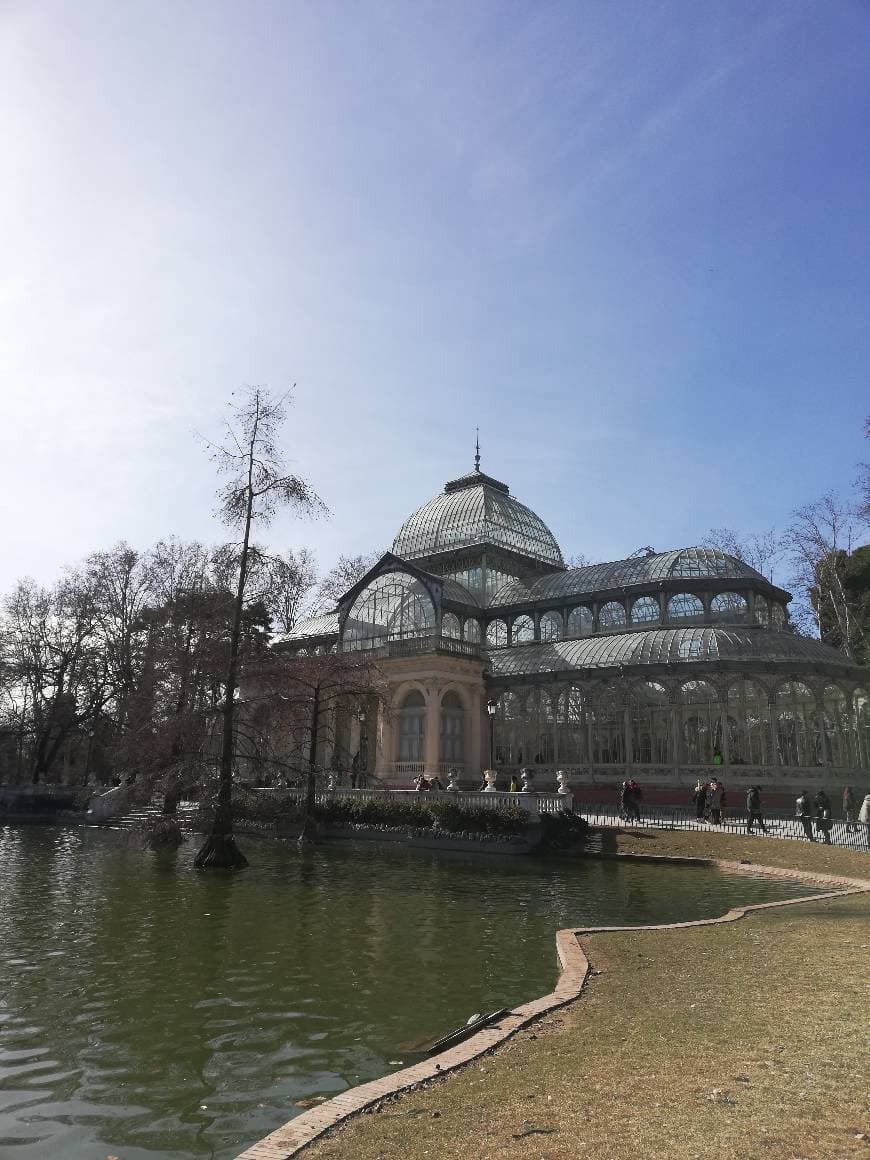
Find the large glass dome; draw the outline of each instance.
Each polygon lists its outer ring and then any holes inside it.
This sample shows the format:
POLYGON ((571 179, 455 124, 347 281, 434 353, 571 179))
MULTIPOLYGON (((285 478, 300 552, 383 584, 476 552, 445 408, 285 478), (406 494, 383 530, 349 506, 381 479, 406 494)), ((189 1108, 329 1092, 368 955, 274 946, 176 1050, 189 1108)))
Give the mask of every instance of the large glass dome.
POLYGON ((392 553, 404 559, 417 559, 435 556, 451 550, 486 544, 504 548, 525 557, 560 569, 564 567, 561 551, 551 532, 537 515, 510 495, 508 486, 476 470, 468 475, 447 484, 443 493, 425 504, 406 520, 393 542, 392 553))

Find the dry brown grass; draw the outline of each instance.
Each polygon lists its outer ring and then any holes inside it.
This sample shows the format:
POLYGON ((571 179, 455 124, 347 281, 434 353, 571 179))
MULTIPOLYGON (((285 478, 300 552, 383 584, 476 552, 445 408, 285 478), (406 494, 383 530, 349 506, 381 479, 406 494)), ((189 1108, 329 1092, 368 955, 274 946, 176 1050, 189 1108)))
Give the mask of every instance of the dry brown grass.
MULTIPOLYGON (((416 1160, 421 1157, 540 1160, 658 1158, 673 1160, 827 1160, 870 1155, 868 1005, 870 1001, 870 894, 762 911, 733 924, 680 930, 594 935, 584 940, 595 974, 579 1000, 460 1072, 356 1120, 304 1153, 313 1160, 416 1160)), ((648 836, 620 835, 619 847, 626 852, 717 856, 870 878, 868 856, 796 843, 677 833, 648 836)))

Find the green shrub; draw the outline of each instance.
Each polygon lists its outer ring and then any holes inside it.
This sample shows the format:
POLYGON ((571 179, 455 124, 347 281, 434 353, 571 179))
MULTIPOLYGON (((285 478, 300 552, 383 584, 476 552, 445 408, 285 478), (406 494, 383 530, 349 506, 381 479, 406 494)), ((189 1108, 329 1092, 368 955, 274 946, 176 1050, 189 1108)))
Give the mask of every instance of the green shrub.
MULTIPOLYGON (((418 830, 422 829, 455 834, 470 833, 505 837, 523 834, 527 823, 527 814, 517 806, 487 807, 463 805, 461 801, 422 798, 410 800, 386 795, 368 799, 338 797, 325 800, 315 806, 315 820, 326 826, 377 826, 418 830)), ((263 793, 243 793, 233 802, 233 815, 238 820, 260 825, 286 824, 302 821, 304 800, 294 795, 274 795, 263 793)))
POLYGON ((542 827, 540 849, 567 849, 577 845, 585 843, 589 832, 589 824, 583 817, 570 811, 563 811, 557 814, 541 814, 541 821, 542 827))

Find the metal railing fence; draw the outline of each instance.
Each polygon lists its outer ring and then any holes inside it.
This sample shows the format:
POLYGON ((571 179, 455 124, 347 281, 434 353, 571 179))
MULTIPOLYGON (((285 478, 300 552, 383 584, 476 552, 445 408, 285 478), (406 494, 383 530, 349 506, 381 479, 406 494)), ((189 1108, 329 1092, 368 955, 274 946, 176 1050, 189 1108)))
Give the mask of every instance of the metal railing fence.
MULTIPOLYGON (((640 803, 637 816, 622 814, 618 805, 609 807, 604 803, 578 803, 575 796, 574 810, 593 826, 636 826, 665 829, 722 832, 746 835, 748 826, 746 810, 724 808, 721 823, 715 823, 704 817, 699 818, 694 808, 640 803)), ((832 845, 863 851, 870 851, 870 825, 858 822, 848 823, 843 819, 835 818, 823 822, 832 845)), ((802 818, 783 811, 761 809, 761 816, 770 836, 805 840, 809 840, 802 818)), ((819 828, 817 819, 809 818, 809 829, 813 839, 821 844, 825 842, 824 830, 819 828)), ((765 833, 755 822, 752 827, 756 833, 765 833)))

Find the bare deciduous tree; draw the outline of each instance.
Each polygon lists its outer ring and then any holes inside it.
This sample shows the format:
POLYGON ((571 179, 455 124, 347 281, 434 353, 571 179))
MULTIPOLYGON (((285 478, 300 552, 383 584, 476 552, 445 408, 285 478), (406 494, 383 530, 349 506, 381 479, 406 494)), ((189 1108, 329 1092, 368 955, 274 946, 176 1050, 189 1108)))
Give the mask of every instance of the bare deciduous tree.
POLYGON ((720 550, 740 560, 773 582, 775 567, 782 560, 784 549, 781 536, 773 528, 762 532, 742 533, 727 527, 712 528, 702 540, 702 545, 720 550))
POLYGON ((372 552, 364 555, 350 556, 341 555, 331 570, 321 579, 317 592, 317 608, 321 611, 328 611, 334 608, 341 597, 361 579, 378 561, 385 554, 381 552, 372 552))
POLYGON ((324 505, 303 479, 286 471, 276 439, 285 419, 289 393, 275 401, 264 388, 256 387, 248 389, 239 405, 231 404, 231 418, 226 422, 224 442, 208 445, 219 473, 230 477, 220 493, 220 512, 225 522, 243 533, 237 556, 237 580, 229 634, 227 662, 223 684, 222 732, 218 794, 211 833, 195 857, 196 868, 228 868, 245 866, 248 862, 237 848, 233 835, 231 802, 237 691, 239 683, 239 657, 247 588, 253 525, 268 526, 281 506, 314 516, 325 511, 324 505))
POLYGON ((793 568, 793 584, 797 591, 798 601, 793 614, 798 626, 818 636, 833 636, 838 647, 849 657, 853 657, 853 612, 844 583, 843 567, 850 544, 855 513, 853 507, 830 491, 816 501, 794 510, 792 523, 782 538, 793 568))
POLYGON ((306 789, 303 827, 300 842, 311 842, 316 836, 314 813, 316 776, 323 768, 325 751, 331 750, 330 764, 334 769, 349 763, 353 755, 340 752, 342 735, 349 735, 351 719, 363 708, 373 723, 387 701, 387 685, 380 670, 364 653, 327 653, 311 656, 289 656, 276 648, 271 658, 258 669, 255 696, 250 699, 249 716, 256 723, 262 709, 258 738, 262 753, 265 738, 269 739, 271 765, 303 776, 306 789))

